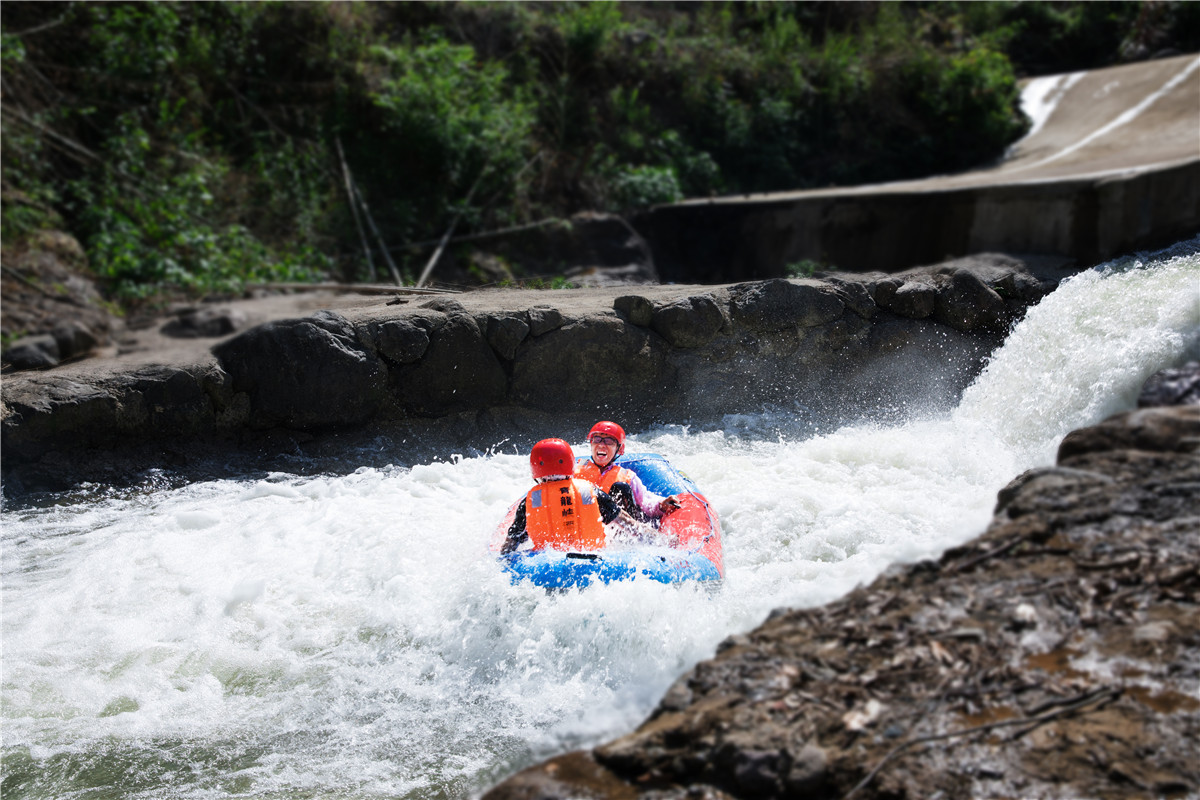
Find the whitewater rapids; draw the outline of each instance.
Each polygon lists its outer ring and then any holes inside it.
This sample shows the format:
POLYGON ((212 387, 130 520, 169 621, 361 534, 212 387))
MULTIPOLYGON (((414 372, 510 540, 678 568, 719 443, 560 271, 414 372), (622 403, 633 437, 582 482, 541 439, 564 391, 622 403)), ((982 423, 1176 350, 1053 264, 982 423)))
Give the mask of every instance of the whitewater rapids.
MULTIPOLYGON (((316 477, 285 474, 116 491, 97 489, 7 508, 3 512, 3 797, 8 798, 467 798, 536 759, 615 737, 639 724, 674 679, 730 635, 754 628, 776 606, 812 606, 835 599, 895 563, 930 558, 983 532, 1000 488, 1025 469, 1051 463, 1063 434, 1133 406, 1139 387, 1154 371, 1200 357, 1200 242, 1199 238, 1152 257, 1132 258, 1079 274, 1030 311, 954 409, 913 408, 901 424, 854 423, 817 436, 786 412, 735 414, 715 424, 674 424, 633 432, 628 449, 663 453, 706 492, 724 525, 727 577, 720 593, 640 581, 551 596, 530 586, 512 586, 486 552, 491 529, 528 485, 527 456, 499 445, 415 466, 353 469, 316 477)), ((547 432, 582 441, 584 430, 547 432)))

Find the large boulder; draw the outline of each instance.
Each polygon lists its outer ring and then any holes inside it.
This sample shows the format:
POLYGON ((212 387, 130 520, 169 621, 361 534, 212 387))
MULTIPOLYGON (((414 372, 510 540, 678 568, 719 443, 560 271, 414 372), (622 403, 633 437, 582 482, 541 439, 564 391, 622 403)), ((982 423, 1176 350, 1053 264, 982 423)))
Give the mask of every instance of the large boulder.
MULTIPOLYGON (((420 360, 392 371, 391 391, 404 408, 418 415, 437 416, 464 410, 475 410, 502 403, 507 389, 507 376, 495 351, 475 318, 454 304, 426 305, 430 310, 411 318, 412 322, 426 331, 429 343, 420 360)), ((501 348, 505 343, 498 337, 501 348)))
POLYGON ((739 285, 732 288, 730 309, 733 321, 755 332, 770 333, 788 328, 813 326, 836 320, 843 312, 845 304, 829 286, 821 281, 777 279, 739 285))
POLYGON ((674 347, 684 349, 701 347, 711 341, 727 322, 724 314, 711 295, 699 295, 666 303, 655 309, 651 317, 651 328, 674 347))
POLYGON ((422 358, 428 348, 430 340, 429 328, 411 319, 405 318, 399 318, 369 323, 367 335, 379 355, 394 365, 415 363, 422 358))
POLYGON ((630 324, 610 313, 585 317, 522 344, 513 368, 511 398, 515 403, 546 411, 566 409, 579 413, 595 412, 627 416, 648 406, 662 403, 667 390, 674 386, 674 370, 668 362, 668 345, 644 329, 630 324))
POLYGON ((937 291, 934 317, 937 321, 961 331, 986 330, 998 330, 1006 312, 1006 303, 976 272, 966 269, 954 269, 950 275, 948 281, 937 291))
POLYGON ((1117 415, 1100 424, 1071 432, 1061 441, 1057 456, 1060 461, 1079 455, 1120 450, 1144 450, 1166 452, 1200 453, 1200 405, 1143 408, 1117 415))
POLYGON ((95 376, 85 382, 51 372, 22 375, 6 381, 4 396, 3 444, 5 457, 15 461, 35 461, 54 451, 118 448, 148 442, 164 442, 212 432, 217 429, 243 423, 245 419, 236 416, 227 376, 216 364, 186 366, 146 365, 126 371, 95 376))
POLYGON ((1160 371, 1146 381, 1138 398, 1138 407, 1182 405, 1200 405, 1200 362, 1192 361, 1180 367, 1160 371))
POLYGON ((160 330, 164 335, 177 338, 217 338, 229 335, 245 328, 249 321, 245 314, 229 307, 186 307, 177 311, 174 317, 163 324, 160 330))
POLYGON ((249 422, 253 427, 266 428, 276 425, 296 429, 332 428, 362 423, 374 414, 385 394, 386 371, 376 354, 361 344, 352 325, 342 315, 321 310, 310 317, 272 322, 251 329, 214 347, 213 352, 230 379, 233 393, 246 395, 249 400, 249 422))
POLYGON ((10 244, 6 241, 0 251, 0 262, 4 267, 0 288, 3 299, 3 314, 0 318, 0 331, 13 344, 2 355, 6 371, 49 368, 63 361, 88 355, 98 348, 112 343, 124 325, 103 298, 87 268, 87 259, 78 241, 62 231, 43 230, 10 244), (52 347, 46 337, 53 337, 52 347))
POLYGON ((937 290, 932 284, 921 281, 906 281, 887 295, 884 307, 902 317, 914 319, 922 319, 932 316, 937 304, 937 290))

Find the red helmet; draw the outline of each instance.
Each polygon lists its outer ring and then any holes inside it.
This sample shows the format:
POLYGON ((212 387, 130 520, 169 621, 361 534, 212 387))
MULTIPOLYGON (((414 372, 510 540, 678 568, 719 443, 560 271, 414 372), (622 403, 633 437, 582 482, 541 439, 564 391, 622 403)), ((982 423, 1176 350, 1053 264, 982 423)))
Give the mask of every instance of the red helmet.
POLYGON ((572 476, 575 468, 575 458, 571 447, 565 440, 555 438, 541 440, 534 445, 531 451, 530 460, 533 477, 537 480, 553 476, 572 476))
POLYGON ((623 454, 625 449, 625 432, 622 427, 615 423, 610 421, 600 421, 595 424, 589 432, 587 439, 590 442, 595 435, 599 435, 611 437, 616 439, 618 444, 618 451, 617 456, 623 454))

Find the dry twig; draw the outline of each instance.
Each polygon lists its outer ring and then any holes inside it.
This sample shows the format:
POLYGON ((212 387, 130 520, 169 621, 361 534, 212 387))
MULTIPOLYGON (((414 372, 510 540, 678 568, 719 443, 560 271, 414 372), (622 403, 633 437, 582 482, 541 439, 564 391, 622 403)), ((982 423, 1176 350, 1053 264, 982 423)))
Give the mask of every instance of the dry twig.
POLYGON ((1069 703, 1053 711, 1017 719, 1009 719, 981 725, 958 731, 921 737, 906 742, 892 749, 859 783, 843 796, 842 800, 848 800, 872 781, 884 766, 907 749, 922 744, 970 735, 1004 727, 1029 726, 1015 734, 1012 738, 1018 738, 1044 723, 1102 701, 1112 699, 1119 695, 1121 690, 1116 688, 1106 687, 1085 693, 1069 703))

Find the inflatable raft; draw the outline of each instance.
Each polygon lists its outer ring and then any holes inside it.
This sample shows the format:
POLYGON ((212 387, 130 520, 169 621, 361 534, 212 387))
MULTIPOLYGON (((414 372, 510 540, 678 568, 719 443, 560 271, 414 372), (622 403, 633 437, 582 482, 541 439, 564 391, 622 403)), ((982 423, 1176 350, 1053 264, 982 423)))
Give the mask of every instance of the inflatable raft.
POLYGON ((515 583, 527 580, 548 589, 562 589, 643 578, 669 584, 693 581, 719 587, 724 575, 720 524, 715 512, 693 482, 675 469, 659 454, 635 453, 618 456, 616 463, 634 472, 649 491, 662 496, 677 495, 682 506, 661 520, 654 542, 611 543, 602 550, 581 552, 551 550, 519 551, 504 555, 499 554, 520 500, 511 507, 494 535, 491 547, 515 583))

